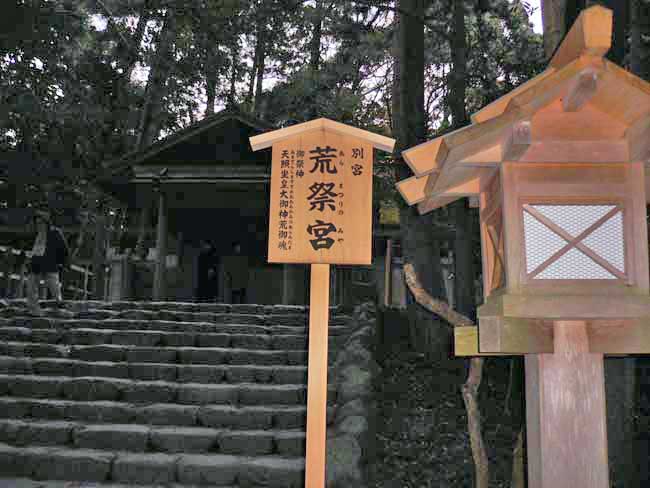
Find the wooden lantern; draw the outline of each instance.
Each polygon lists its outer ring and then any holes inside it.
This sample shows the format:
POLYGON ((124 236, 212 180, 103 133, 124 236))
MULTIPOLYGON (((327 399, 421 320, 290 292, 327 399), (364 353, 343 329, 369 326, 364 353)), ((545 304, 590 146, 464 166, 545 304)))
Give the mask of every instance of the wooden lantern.
POLYGON ((416 204, 423 214, 462 197, 472 197, 480 209, 483 274, 485 302, 478 310, 478 327, 456 328, 456 355, 526 354, 529 476, 530 487, 608 487, 603 370, 603 354, 629 354, 650 353, 650 311, 647 225, 646 221, 648 144, 650 140, 650 85, 602 57, 611 46, 612 12, 598 5, 583 11, 543 73, 473 115, 472 125, 407 150, 402 155, 416 175, 398 183, 398 189, 409 204, 416 204))

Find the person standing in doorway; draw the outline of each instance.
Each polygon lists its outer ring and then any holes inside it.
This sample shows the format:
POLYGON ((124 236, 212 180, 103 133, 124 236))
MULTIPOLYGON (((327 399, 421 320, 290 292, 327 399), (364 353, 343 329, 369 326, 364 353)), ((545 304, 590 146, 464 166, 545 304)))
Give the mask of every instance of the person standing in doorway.
POLYGON ((217 268, 216 251, 212 243, 208 240, 202 238, 201 243, 201 248, 198 259, 198 279, 197 300, 203 302, 216 299, 217 293, 217 268))
POLYGON ((226 275, 229 281, 232 298, 232 303, 246 303, 247 295, 248 273, 248 257, 242 254, 240 243, 236 242, 233 245, 233 251, 231 256, 229 256, 225 264, 226 275))
POLYGON ((32 250, 26 254, 31 260, 28 268, 29 272, 27 282, 27 304, 29 312, 35 315, 42 315, 38 299, 38 282, 43 278, 53 299, 60 303, 62 299, 62 290, 59 273, 67 264, 69 257, 69 249, 62 231, 52 225, 50 212, 44 211, 37 211, 34 217, 37 234, 32 250))

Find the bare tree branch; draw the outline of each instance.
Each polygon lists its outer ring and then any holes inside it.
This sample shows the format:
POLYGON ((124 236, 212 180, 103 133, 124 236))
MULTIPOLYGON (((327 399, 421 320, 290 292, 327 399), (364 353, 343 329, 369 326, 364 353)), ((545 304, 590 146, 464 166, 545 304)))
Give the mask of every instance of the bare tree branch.
POLYGON ((475 326, 474 322, 468 318, 452 309, 447 302, 433 298, 422 286, 418 279, 413 266, 411 263, 405 263, 404 268, 405 280, 410 290, 418 304, 419 304, 429 311, 443 318, 454 327, 469 326, 475 326))

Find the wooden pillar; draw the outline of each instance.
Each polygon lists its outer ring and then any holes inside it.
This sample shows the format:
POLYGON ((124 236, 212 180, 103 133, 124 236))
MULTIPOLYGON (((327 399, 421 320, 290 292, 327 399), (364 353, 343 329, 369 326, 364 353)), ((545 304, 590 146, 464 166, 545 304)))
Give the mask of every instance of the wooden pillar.
POLYGON ((306 448, 306 465, 305 488, 323 488, 325 484, 327 392, 328 356, 328 330, 330 286, 330 264, 311 264, 311 275, 309 323, 307 407, 306 448))
POLYGON ((95 238, 93 258, 93 270, 94 278, 93 283, 94 287, 93 292, 93 298, 97 300, 105 300, 106 262, 106 249, 107 227, 107 220, 104 211, 103 206, 99 206, 96 217, 95 228, 95 238))
POLYGON ((391 295, 392 264, 392 239, 388 238, 386 244, 385 266, 384 281, 384 307, 388 308, 392 304, 391 295))
POLYGON ((138 259, 146 259, 146 230, 148 226, 149 222, 151 209, 147 203, 140 211, 138 222, 138 236, 136 244, 134 250, 133 255, 138 259))
POLYGON ((609 488, 609 483, 603 355, 588 352, 587 324, 583 321, 556 321, 554 325, 554 354, 526 355, 526 390, 529 488, 609 488))
POLYGON ((162 187, 159 191, 158 214, 157 226, 156 255, 153 289, 153 300, 159 301, 166 299, 166 283, 165 279, 166 269, 167 245, 167 217, 166 198, 162 187))
POLYGON ((184 234, 181 230, 177 234, 177 251, 178 267, 182 269, 182 265, 184 256, 185 246, 184 238, 184 234))

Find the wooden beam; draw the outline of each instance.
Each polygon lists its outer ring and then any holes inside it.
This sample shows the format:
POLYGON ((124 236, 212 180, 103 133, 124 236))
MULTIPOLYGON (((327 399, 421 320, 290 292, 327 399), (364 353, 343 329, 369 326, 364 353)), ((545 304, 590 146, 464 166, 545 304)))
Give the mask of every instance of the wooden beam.
POLYGON ((295 136, 299 134, 317 130, 323 130, 346 136, 352 137, 366 141, 371 144, 374 148, 387 152, 392 152, 394 147, 395 141, 394 139, 324 118, 320 118, 299 124, 258 135, 249 138, 252 150, 256 151, 267 148, 278 142, 295 136))
POLYGON ((425 195, 425 196, 433 194, 435 189, 439 174, 438 172, 432 172, 426 176, 426 182, 424 191, 425 195))
POLYGON ((536 163, 574 163, 578 164, 601 163, 609 164, 616 163, 625 163, 631 161, 627 141, 622 140, 618 141, 534 141, 517 153, 508 154, 503 160, 536 163))
POLYGON ((455 157, 456 155, 452 149, 449 160, 453 160, 457 165, 480 166, 498 166, 503 160, 503 143, 497 140, 495 142, 484 149, 477 152, 458 159, 455 157))
POLYGON ((420 177, 414 176, 401 181, 396 184, 398 190, 409 206, 421 202, 426 198, 425 189, 427 182, 427 176, 420 177))
POLYGON ((420 177, 435 171, 439 171, 442 167, 449 151, 443 136, 435 139, 418 145, 401 152, 402 156, 416 176, 420 177))
POLYGON ((562 95, 575 77, 586 68, 599 65, 593 58, 583 57, 575 59, 558 69, 553 75, 548 77, 529 89, 517 95, 511 99, 505 112, 507 112, 516 108, 521 108, 526 115, 531 115, 554 101, 562 95))
POLYGON ((510 161, 519 159, 523 153, 527 150, 531 143, 531 122, 527 120, 528 121, 519 121, 511 126, 503 142, 502 155, 503 160, 510 161))
POLYGON ((612 41, 613 11, 598 5, 583 10, 580 14, 572 27, 551 59, 550 67, 559 68, 582 56, 602 57, 609 51, 612 41))
POLYGON ((591 353, 614 354, 650 354, 650 316, 641 318, 622 320, 594 320, 588 322, 589 349, 591 353))
POLYGON ((446 205, 461 198, 478 195, 480 183, 479 177, 474 179, 467 181, 438 194, 426 197, 422 202, 418 203, 418 210, 421 215, 446 205))
POLYGON ((577 78, 571 85, 566 96, 562 99, 563 109, 566 112, 576 112, 588 102, 596 93, 598 76, 597 71, 592 68, 588 68, 579 74, 577 78))
POLYGON ((543 72, 526 82, 522 84, 497 100, 489 104, 471 116, 471 121, 475 124, 480 123, 498 116, 502 114, 506 110, 511 99, 524 92, 530 89, 551 75, 556 71, 554 68, 550 67, 543 72))
POLYGON ((499 308, 501 315, 525 318, 533 318, 542 316, 557 320, 579 320, 636 318, 650 316, 650 300, 646 294, 622 293, 616 294, 612 293, 597 295, 597 288, 586 288, 582 295, 578 294, 580 285, 571 285, 575 292, 568 294, 542 295, 522 295, 506 294, 490 296, 487 303, 479 308, 479 317, 484 306, 490 304, 499 308))
POLYGON ((429 194, 425 191, 426 198, 421 202, 418 203, 418 210, 420 214, 424 214, 448 204, 460 198, 475 196, 480 193, 480 188, 481 180, 494 172, 494 168, 469 167, 461 168, 454 170, 453 179, 448 179, 450 185, 440 191, 429 194))
POLYGON ((553 331, 551 322, 535 319, 525 319, 513 317, 495 316, 479 316, 479 350, 483 353, 519 353, 523 354, 542 353, 553 353, 553 331))
POLYGON ((445 206, 463 197, 457 196, 453 197, 431 197, 417 204, 418 211, 420 215, 422 215, 434 210, 445 206))
POLYGON ((478 344, 479 332, 477 326, 454 327, 454 355, 459 357, 476 356, 503 356, 510 355, 512 354, 490 353, 483 353, 479 351, 478 344))
POLYGON ((650 157, 650 113, 647 116, 640 119, 625 130, 625 139, 628 145, 629 157, 630 161, 647 161, 650 157))

